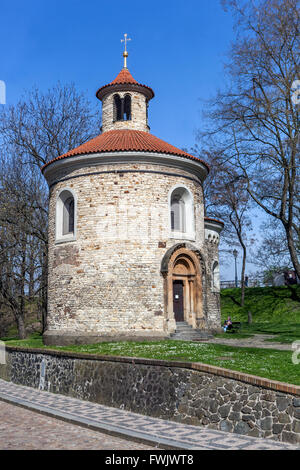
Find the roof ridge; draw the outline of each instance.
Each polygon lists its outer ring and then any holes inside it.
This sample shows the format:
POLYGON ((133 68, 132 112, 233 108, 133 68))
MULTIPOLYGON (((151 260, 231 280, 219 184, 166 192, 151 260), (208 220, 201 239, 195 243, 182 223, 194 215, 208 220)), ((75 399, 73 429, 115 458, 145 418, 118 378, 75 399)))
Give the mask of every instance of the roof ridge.
POLYGON ((109 89, 109 87, 114 87, 128 85, 139 87, 148 96, 148 99, 152 99, 154 96, 154 91, 148 86, 140 83, 135 79, 133 77, 128 68, 123 67, 114 80, 107 84, 102 86, 98 89, 96 93, 96 97, 101 100, 103 96, 103 92, 105 95, 105 90, 109 89))

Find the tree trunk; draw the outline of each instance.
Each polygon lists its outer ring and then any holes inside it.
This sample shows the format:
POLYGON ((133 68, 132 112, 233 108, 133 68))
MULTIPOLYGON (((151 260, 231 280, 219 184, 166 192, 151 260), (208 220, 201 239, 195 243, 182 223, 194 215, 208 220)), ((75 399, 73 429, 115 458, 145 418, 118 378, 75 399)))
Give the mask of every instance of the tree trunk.
POLYGON ((44 251, 42 254, 42 276, 41 283, 42 281, 41 298, 41 307, 42 329, 42 333, 46 332, 47 326, 47 287, 48 281, 47 283, 48 277, 48 261, 47 256, 44 251))
POLYGON ((14 316, 16 316, 16 320, 17 324, 18 332, 19 339, 25 339, 26 337, 25 321, 24 314, 23 314, 20 312, 19 312, 14 316))
POLYGON ((292 229, 289 225, 285 225, 284 226, 286 233, 289 251, 292 263, 298 277, 299 280, 300 278, 300 266, 295 245, 293 238, 292 229))
POLYGON ((25 320, 25 287, 26 265, 26 257, 27 241, 25 236, 22 241, 21 270, 20 274, 19 291, 19 299, 20 299, 18 312, 16 313, 16 317, 18 330, 18 334, 20 339, 26 339, 25 320))
POLYGON ((241 273, 241 306, 244 306, 245 294, 245 273, 246 259, 247 253, 245 244, 240 240, 241 245, 243 250, 242 272, 241 273))
POLYGON ((29 280, 28 295, 30 300, 33 300, 34 296, 34 282, 35 268, 33 262, 31 262, 29 270, 29 280))

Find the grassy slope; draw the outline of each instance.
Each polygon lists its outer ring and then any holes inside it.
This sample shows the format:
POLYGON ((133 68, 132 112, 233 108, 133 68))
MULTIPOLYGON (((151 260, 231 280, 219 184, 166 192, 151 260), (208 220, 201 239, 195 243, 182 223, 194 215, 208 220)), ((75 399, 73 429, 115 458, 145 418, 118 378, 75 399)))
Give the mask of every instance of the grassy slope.
POLYGON ((221 291, 222 324, 229 315, 233 320, 242 322, 241 334, 254 333, 276 334, 276 340, 282 342, 290 343, 300 338, 300 285, 289 288, 285 286, 281 287, 264 287, 250 288, 246 289, 245 302, 244 308, 240 306, 240 289, 225 289, 221 291), (253 322, 250 326, 247 324, 248 318, 248 311, 251 311, 253 322))
POLYGON ((240 308, 240 297, 241 289, 223 289, 221 292, 222 321, 229 315, 235 321, 246 322, 249 309, 252 312, 253 322, 266 323, 266 322, 279 323, 295 323, 300 322, 300 285, 288 287, 284 286, 280 287, 258 287, 246 289, 245 300, 245 306, 240 308))

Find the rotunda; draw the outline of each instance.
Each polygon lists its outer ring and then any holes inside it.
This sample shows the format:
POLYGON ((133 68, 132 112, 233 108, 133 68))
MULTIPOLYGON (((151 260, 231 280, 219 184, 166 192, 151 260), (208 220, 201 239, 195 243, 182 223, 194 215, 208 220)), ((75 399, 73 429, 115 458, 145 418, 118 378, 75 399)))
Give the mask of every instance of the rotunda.
POLYGON ((178 324, 184 322, 200 332, 212 332, 220 329, 219 270, 218 245, 223 222, 204 217, 203 183, 209 171, 206 163, 151 134, 148 122, 148 104, 155 94, 151 88, 136 81, 129 72, 126 61, 124 67, 114 80, 97 91, 96 96, 102 103, 102 132, 99 136, 46 164, 42 170, 50 188, 49 225, 48 325, 43 337, 44 343, 57 345, 126 340, 148 340, 169 338, 176 330, 178 324))

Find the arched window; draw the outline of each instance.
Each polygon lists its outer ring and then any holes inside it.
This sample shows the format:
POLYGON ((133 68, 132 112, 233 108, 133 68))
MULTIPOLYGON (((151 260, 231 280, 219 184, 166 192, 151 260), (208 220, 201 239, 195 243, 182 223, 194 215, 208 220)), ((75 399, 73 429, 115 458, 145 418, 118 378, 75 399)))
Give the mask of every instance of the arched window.
POLYGON ((188 189, 184 187, 177 187, 172 191, 170 199, 170 225, 172 234, 177 235, 176 236, 181 234, 189 238, 193 239, 195 234, 194 233, 194 220, 193 199, 192 195, 188 189))
POLYGON ((131 96, 129 95, 125 95, 124 100, 124 114, 123 119, 126 120, 131 120, 131 96))
POLYGON ((124 98, 119 98, 121 97, 117 94, 118 95, 114 95, 114 120, 117 121, 124 121, 131 120, 131 96, 127 93, 124 98))
POLYGON ((185 232, 185 220, 186 216, 185 207, 185 203, 183 199, 177 194, 173 195, 172 194, 171 207, 171 229, 172 231, 176 231, 185 232))
POLYGON ((219 291, 220 289, 220 280, 219 267, 219 263, 216 261, 215 261, 212 266, 212 290, 215 291, 219 291))
POLYGON ((56 242, 68 241, 74 239, 75 237, 76 221, 75 223, 76 215, 76 207, 74 195, 72 194, 71 190, 65 189, 60 192, 57 199, 56 208, 56 242))
POLYGON ((68 197, 68 199, 64 202, 63 207, 63 220, 62 224, 63 226, 62 235, 74 234, 74 198, 72 197, 68 197))
POLYGON ((115 119, 117 121, 122 120, 122 101, 119 95, 114 95, 114 121, 115 119))

